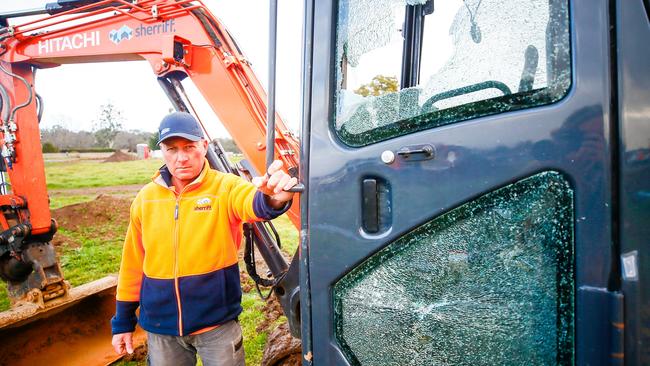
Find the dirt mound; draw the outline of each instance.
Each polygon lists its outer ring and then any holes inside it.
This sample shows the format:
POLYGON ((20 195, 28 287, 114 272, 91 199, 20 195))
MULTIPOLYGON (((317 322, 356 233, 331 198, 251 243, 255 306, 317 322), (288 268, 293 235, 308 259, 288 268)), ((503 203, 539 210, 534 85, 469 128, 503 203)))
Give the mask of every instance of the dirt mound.
POLYGON ((104 163, 109 162, 119 162, 136 160, 138 158, 137 157, 131 154, 123 152, 119 150, 118 150, 103 161, 104 163))
POLYGON ((266 302, 262 310, 265 319, 256 327, 256 332, 268 332, 268 337, 265 345, 261 362, 261 366, 301 366, 301 341, 291 336, 287 322, 285 321, 273 329, 279 318, 283 315, 283 311, 279 302, 275 296, 271 296, 266 302))
MULTIPOLYGON (((100 195, 95 200, 66 206, 52 211, 52 215, 58 223, 59 227, 74 231, 78 231, 82 227, 88 227, 103 226, 111 223, 122 224, 128 222, 129 218, 129 211, 131 200, 104 195, 100 195)), ((123 233, 115 233, 121 236, 123 233)))
POLYGON ((300 340, 291 336, 289 330, 287 322, 280 325, 269 334, 265 347, 261 364, 263 366, 300 366, 302 363, 302 357, 301 344, 300 340))

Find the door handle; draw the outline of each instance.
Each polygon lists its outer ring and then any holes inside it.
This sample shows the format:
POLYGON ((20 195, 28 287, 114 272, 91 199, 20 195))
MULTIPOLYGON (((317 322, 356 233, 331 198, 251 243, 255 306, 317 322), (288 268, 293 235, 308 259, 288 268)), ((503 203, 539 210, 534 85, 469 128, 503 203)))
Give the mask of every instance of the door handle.
POLYGON ((392 223, 392 202, 390 185, 385 179, 378 177, 367 177, 362 180, 361 195, 362 193, 362 221, 361 223, 363 231, 369 234, 376 234, 388 230, 392 223))
POLYGON ((435 156, 435 148, 431 145, 425 144, 423 145, 419 145, 407 146, 402 148, 397 151, 397 155, 404 160, 409 161, 417 161, 433 159, 435 156))
POLYGON ((362 224, 365 231, 369 233, 377 233, 379 230, 379 216, 378 193, 378 185, 376 179, 364 179, 362 183, 362 224))

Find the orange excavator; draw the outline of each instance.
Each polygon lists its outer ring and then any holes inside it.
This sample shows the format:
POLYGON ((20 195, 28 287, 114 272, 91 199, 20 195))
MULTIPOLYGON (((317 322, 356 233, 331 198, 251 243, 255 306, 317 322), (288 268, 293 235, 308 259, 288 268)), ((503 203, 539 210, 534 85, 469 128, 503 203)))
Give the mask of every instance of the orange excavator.
MULTIPOLYGON (((252 71, 251 66, 225 28, 201 1, 150 0, 128 1, 59 0, 42 9, 3 14, 0 32, 0 75, 2 158, 0 164, 2 182, 0 200, 0 275, 7 283, 12 309, 0 314, 0 364, 24 365, 47 364, 74 364, 95 365, 111 363, 117 357, 111 352, 109 320, 114 308, 115 277, 109 277, 72 289, 66 282, 51 242, 58 226, 50 214, 39 128, 44 105, 36 90, 36 70, 65 64, 97 62, 147 60, 175 109, 195 113, 180 81, 190 78, 243 152, 246 160, 236 167, 229 163, 218 143, 211 143, 208 160, 213 168, 250 177, 266 170, 266 159, 281 159, 291 175, 298 174, 298 141, 271 107, 267 108, 267 95, 252 71), (8 19, 35 14, 37 19, 17 25, 9 24, 8 19), (267 126, 269 116, 275 117, 274 123, 267 126)), ((279 251, 277 234, 270 223, 245 225, 247 266, 257 283, 272 286, 288 313, 294 312, 292 328, 297 334, 299 313, 296 263, 290 267, 279 251), (256 244, 273 275, 273 280, 258 276, 251 258, 252 243, 256 244)), ((300 221, 298 200, 287 213, 290 219, 298 228, 300 221)))

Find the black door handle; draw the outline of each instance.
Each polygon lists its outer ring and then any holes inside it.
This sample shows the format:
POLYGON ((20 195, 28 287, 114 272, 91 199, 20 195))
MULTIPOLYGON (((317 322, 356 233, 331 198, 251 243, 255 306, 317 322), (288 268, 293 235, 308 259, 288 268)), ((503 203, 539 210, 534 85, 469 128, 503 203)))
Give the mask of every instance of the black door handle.
POLYGON ((435 156, 435 149, 432 145, 427 144, 423 145, 417 145, 404 147, 398 150, 396 154, 406 161, 416 161, 433 159, 435 156))
POLYGON ((379 230, 379 217, 378 194, 378 185, 376 179, 364 179, 362 183, 362 224, 365 231, 369 233, 377 233, 379 230))

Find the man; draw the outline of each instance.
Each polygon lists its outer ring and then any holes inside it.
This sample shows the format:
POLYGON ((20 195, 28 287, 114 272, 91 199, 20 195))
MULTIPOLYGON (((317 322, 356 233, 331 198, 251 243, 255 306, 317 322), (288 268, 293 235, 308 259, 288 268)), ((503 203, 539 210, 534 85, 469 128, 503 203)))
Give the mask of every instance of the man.
POLYGON ((113 339, 112 344, 118 354, 133 353, 132 335, 136 322, 147 331, 149 364, 154 365, 195 365, 197 352, 205 365, 245 365, 241 329, 236 319, 242 310, 237 253, 241 242, 241 222, 269 220, 283 213, 289 208, 294 193, 283 191, 292 187, 298 182, 281 170, 283 162, 275 161, 269 168, 266 176, 254 178, 253 185, 232 174, 226 174, 210 169, 205 158, 208 145, 196 120, 189 113, 177 112, 164 117, 159 128, 159 143, 165 164, 147 185, 138 193, 131 206, 130 221, 125 241, 118 282, 116 314, 112 320, 113 339), (134 314, 139 306, 139 320, 134 314))

